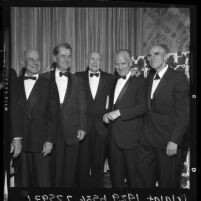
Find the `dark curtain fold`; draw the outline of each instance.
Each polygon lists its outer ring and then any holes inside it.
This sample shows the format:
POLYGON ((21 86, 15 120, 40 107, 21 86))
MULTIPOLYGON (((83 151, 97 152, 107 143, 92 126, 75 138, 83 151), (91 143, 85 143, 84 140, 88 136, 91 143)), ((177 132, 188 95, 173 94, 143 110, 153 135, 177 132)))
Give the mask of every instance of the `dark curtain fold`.
POLYGON ((41 65, 41 72, 46 72, 53 61, 53 58, 52 50, 57 43, 69 42, 73 49, 73 61, 72 72, 75 72, 85 70, 86 66, 87 54, 93 50, 100 51, 103 57, 103 64, 102 69, 107 72, 114 73, 113 60, 113 54, 120 48, 127 48, 131 51, 132 55, 141 55, 142 44, 141 37, 142 33, 141 32, 142 23, 141 8, 115 8, 107 7, 101 8, 69 7, 65 8, 61 7, 25 7, 13 7, 11 10, 11 48, 11 67, 15 69, 18 74, 23 66, 22 60, 21 60, 24 50, 31 49, 36 49, 38 50, 42 60, 41 65))

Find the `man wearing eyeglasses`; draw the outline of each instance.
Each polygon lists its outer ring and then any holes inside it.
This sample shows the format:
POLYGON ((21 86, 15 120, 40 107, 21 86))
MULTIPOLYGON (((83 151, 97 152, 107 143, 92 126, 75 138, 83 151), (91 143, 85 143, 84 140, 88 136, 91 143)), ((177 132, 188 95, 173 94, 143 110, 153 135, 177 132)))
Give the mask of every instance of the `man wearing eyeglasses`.
POLYGON ((55 67, 50 73, 51 80, 55 84, 56 88, 57 94, 56 93, 57 102, 56 106, 60 106, 60 110, 58 114, 59 120, 56 143, 54 159, 51 165, 53 169, 52 172, 52 185, 56 187, 73 187, 75 180, 75 172, 77 164, 77 159, 79 147, 80 142, 83 140, 86 134, 86 101, 85 92, 83 88, 83 83, 81 79, 75 75, 70 73, 70 69, 72 64, 72 50, 71 46, 67 43, 63 43, 55 46, 56 47, 52 50, 56 60, 55 67))
POLYGON ((14 103, 11 99, 11 111, 12 129, 13 139, 11 145, 11 154, 13 152, 15 172, 15 187, 50 187, 50 154, 52 150, 55 139, 57 120, 57 107, 55 107, 56 101, 56 95, 54 87, 51 86, 50 80, 43 74, 39 75, 40 65, 39 53, 35 50, 27 50, 24 55, 25 65, 25 71, 24 75, 20 76, 17 81, 17 87, 15 87, 16 99, 14 103))
POLYGON ((104 164, 106 156, 108 131, 107 125, 102 122, 102 117, 109 107, 109 95, 111 91, 114 81, 114 76, 101 70, 102 66, 102 58, 100 53, 96 51, 92 51, 88 56, 88 67, 86 71, 75 73, 85 82, 85 86, 87 105, 87 126, 88 134, 81 144, 79 152, 79 157, 77 171, 77 183, 78 187, 89 187, 89 186, 94 188, 99 187, 103 187, 103 180, 104 164), (90 171, 91 173, 91 179, 90 176, 90 171))
POLYGON ((188 128, 189 120, 189 85, 186 77, 183 73, 172 70, 166 64, 167 56, 168 58, 169 49, 164 45, 159 44, 152 47, 149 51, 148 58, 151 66, 154 70, 154 72, 149 74, 147 81, 147 93, 146 97, 148 109, 144 119, 144 134, 141 140, 138 155, 138 164, 137 168, 138 172, 138 187, 145 188, 154 188, 157 180, 158 182, 158 186, 162 188, 179 188, 181 169, 181 153, 180 146, 183 136, 188 128))

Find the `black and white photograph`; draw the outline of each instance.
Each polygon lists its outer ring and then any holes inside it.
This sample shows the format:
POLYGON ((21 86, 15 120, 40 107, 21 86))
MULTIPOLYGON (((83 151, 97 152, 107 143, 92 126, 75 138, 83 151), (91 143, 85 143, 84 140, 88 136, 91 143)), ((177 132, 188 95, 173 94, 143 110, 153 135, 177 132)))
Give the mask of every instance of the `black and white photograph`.
POLYGON ((125 2, 98 1, 92 4, 76 3, 71 4, 64 1, 50 1, 14 2, 10 1, 1 3, 3 41, 1 51, 2 61, 0 82, 3 110, 3 154, 4 162, 3 177, 4 201, 22 200, 33 201, 66 200, 79 201, 106 200, 119 201, 127 200, 146 201, 192 201, 197 200, 196 171, 197 158, 196 79, 197 63, 196 46, 197 40, 196 30, 197 10, 195 5, 160 4, 125 2))

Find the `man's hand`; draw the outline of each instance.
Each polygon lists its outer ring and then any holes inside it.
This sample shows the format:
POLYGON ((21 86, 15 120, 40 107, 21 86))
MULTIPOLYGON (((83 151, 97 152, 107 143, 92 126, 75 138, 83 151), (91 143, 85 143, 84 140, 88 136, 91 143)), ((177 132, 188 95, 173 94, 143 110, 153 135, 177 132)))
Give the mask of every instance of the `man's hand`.
POLYGON ((105 113, 107 114, 104 114, 103 118, 103 122, 107 124, 111 123, 110 122, 109 118, 108 120, 108 114, 110 113, 105 113))
POLYGON ((49 142, 45 142, 43 146, 43 148, 42 152, 43 156, 45 156, 49 154, 49 152, 50 154, 53 147, 53 143, 49 142))
POLYGON ((166 149, 166 152, 168 156, 173 156, 177 154, 177 149, 178 145, 176 143, 172 142, 168 142, 166 149))
POLYGON ((134 77, 138 77, 142 74, 141 73, 137 68, 131 68, 131 77, 136 76, 134 77))
POLYGON ((23 139, 13 139, 12 143, 11 144, 10 153, 13 153, 13 157, 15 158, 21 153, 22 147, 22 141, 21 140, 23 139))
POLYGON ((112 121, 113 121, 119 117, 121 115, 119 110, 114 110, 116 111, 109 112, 107 116, 108 119, 112 121))
POLYGON ((78 130, 78 133, 77 138, 79 141, 83 140, 86 134, 86 132, 82 130, 78 130))

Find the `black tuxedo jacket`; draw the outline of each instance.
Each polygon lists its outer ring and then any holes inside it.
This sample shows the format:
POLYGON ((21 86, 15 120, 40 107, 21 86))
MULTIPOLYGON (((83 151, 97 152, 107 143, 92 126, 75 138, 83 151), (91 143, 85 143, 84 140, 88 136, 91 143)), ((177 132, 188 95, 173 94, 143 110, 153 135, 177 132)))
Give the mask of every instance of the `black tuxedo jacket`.
MULTIPOLYGON (((100 78, 97 91, 95 98, 96 99, 93 99, 90 88, 88 74, 88 70, 85 71, 76 73, 76 75, 80 77, 84 82, 85 84, 86 99, 87 105, 87 129, 89 132, 93 122, 99 135, 104 136, 106 136, 108 131, 107 132, 107 127, 108 126, 103 123, 103 116, 106 112, 107 111, 106 106, 106 102, 107 96, 109 97, 114 84, 115 78, 114 76, 108 73, 106 73, 102 71, 100 73, 100 78)), ((108 107, 109 109, 109 104, 108 107)))
MULTIPOLYGON (((80 141, 77 138, 78 130, 81 130, 86 131, 86 98, 83 83, 81 79, 77 76, 73 74, 69 73, 67 89, 63 103, 59 113, 58 112, 59 120, 59 136, 60 134, 64 135, 66 143, 70 145, 74 144, 80 141)), ((52 83, 56 86, 56 94, 55 96, 57 100, 57 106, 60 107, 59 96, 59 94, 55 80, 55 70, 54 70, 50 72, 50 75, 52 83)))
MULTIPOLYGON (((146 87, 146 83, 144 78, 140 76, 141 77, 135 78, 137 77, 130 77, 127 81, 120 93, 116 101, 115 105, 113 105, 113 110, 119 109, 121 114, 121 116, 111 123, 111 130, 112 136, 116 142, 119 148, 123 149, 127 149, 136 148, 138 144, 139 138, 141 136, 142 132, 143 120, 143 116, 146 111, 145 93, 146 87)), ((114 88, 112 97, 114 97, 115 85, 114 88)))
POLYGON ((50 79, 49 79, 42 74, 40 74, 29 96, 28 100, 26 100, 26 96, 25 92, 23 76, 19 77, 17 81, 18 83, 18 90, 16 104, 13 106, 17 108, 17 110, 15 110, 12 118, 15 123, 13 123, 13 137, 22 137, 22 151, 27 152, 42 152, 44 142, 50 142, 55 143, 56 132, 57 122, 57 114, 58 112, 55 106, 56 103, 54 86, 51 85, 50 79))
POLYGON ((173 70, 168 68, 168 69, 162 78, 153 95, 153 101, 150 100, 153 77, 155 73, 150 73, 147 79, 147 93, 146 95, 148 111, 145 117, 145 121, 144 130, 145 138, 152 146, 157 147, 165 148, 169 141, 173 142, 179 145, 181 143, 183 135, 184 135, 188 127, 189 121, 189 84, 186 77, 183 73, 179 72, 173 70))

